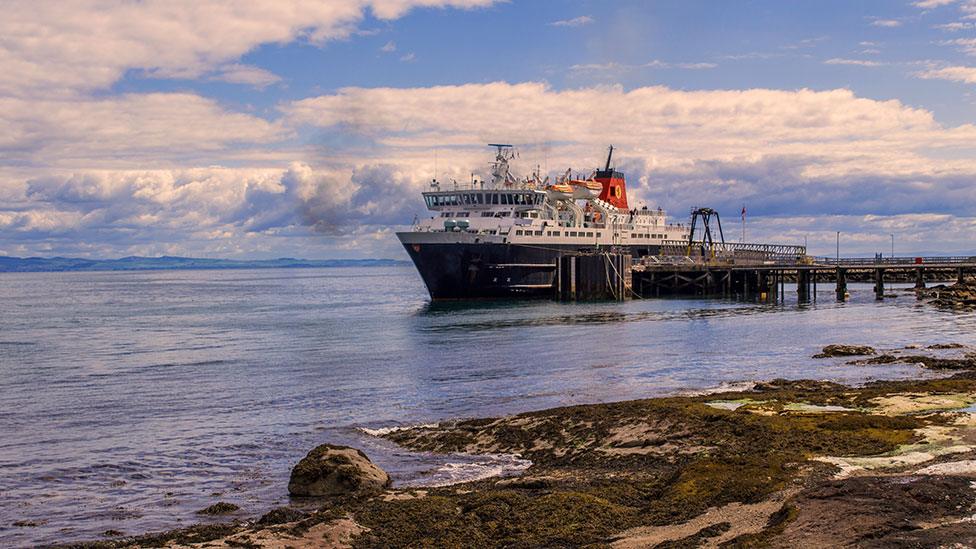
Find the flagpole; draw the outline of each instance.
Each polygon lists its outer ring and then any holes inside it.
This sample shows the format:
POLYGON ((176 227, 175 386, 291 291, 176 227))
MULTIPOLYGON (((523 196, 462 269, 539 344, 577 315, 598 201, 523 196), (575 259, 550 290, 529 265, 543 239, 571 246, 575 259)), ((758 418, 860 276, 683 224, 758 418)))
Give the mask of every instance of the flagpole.
POLYGON ((746 213, 746 209, 744 205, 743 206, 741 212, 742 234, 741 243, 745 244, 745 229, 746 213))

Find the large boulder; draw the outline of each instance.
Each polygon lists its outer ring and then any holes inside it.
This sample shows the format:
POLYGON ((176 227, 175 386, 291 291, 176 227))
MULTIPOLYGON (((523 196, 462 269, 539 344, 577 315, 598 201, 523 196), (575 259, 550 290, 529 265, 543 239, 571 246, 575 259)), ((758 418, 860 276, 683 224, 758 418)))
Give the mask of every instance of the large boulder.
POLYGON ((296 496, 335 496, 378 492, 389 486, 391 481, 389 475, 370 461, 362 451, 351 447, 323 444, 310 451, 292 470, 288 486, 289 494, 296 496))

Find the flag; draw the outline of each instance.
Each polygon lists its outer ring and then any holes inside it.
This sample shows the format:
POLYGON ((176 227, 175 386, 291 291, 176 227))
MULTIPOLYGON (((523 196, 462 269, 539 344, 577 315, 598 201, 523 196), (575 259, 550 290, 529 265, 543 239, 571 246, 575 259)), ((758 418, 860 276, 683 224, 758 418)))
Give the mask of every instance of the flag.
POLYGON ((746 215, 746 207, 743 205, 741 212, 741 216, 743 220, 745 219, 746 215))

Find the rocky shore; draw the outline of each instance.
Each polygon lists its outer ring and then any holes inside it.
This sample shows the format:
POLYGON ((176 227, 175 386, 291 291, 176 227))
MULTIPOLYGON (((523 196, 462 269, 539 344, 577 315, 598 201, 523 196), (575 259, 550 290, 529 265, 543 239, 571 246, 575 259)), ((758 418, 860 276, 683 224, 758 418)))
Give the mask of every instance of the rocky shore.
POLYGON ((87 547, 608 547, 970 547, 976 543, 976 364, 966 348, 950 344, 925 348, 877 350, 863 347, 827 347, 824 360, 851 360, 853 367, 878 367, 906 360, 951 376, 935 379, 875 382, 856 388, 820 381, 769 381, 744 391, 565 407, 498 418, 461 420, 391 432, 384 437, 415 451, 518 454, 533 464, 523 475, 427 489, 390 489, 388 477, 357 450, 326 445, 315 449, 296 467, 288 488, 295 494, 321 494, 321 507, 311 514, 283 507, 256 519, 80 545, 87 547))
POLYGON ((970 277, 951 285, 939 285, 929 288, 916 290, 917 296, 921 299, 926 300, 930 303, 939 307, 960 310, 976 310, 976 279, 970 277))

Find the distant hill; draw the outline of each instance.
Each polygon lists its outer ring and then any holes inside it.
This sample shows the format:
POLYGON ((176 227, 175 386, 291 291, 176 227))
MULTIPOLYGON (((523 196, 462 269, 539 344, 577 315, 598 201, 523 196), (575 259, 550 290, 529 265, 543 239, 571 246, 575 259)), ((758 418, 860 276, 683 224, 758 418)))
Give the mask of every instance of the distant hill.
POLYGON ((25 258, 0 256, 0 272, 38 272, 167 270, 238 269, 283 268, 363 267, 409 265, 408 261, 389 259, 350 259, 312 260, 285 258, 266 260, 237 260, 193 258, 166 256, 160 257, 126 257, 118 259, 94 259, 55 257, 49 258, 31 257, 25 258))

